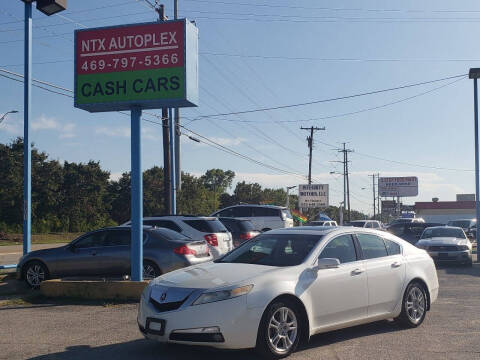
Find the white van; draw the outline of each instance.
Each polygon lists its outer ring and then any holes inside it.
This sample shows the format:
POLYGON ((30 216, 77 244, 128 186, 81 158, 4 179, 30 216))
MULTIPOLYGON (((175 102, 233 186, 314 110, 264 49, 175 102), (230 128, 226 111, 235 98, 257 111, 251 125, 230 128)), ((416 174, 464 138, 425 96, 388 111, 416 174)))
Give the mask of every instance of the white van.
POLYGON ((236 205, 225 208, 214 213, 210 216, 223 217, 230 217, 250 220, 254 225, 255 229, 261 231, 267 231, 272 229, 293 227, 293 218, 288 208, 279 206, 267 205, 252 205, 248 204, 246 205, 236 205))

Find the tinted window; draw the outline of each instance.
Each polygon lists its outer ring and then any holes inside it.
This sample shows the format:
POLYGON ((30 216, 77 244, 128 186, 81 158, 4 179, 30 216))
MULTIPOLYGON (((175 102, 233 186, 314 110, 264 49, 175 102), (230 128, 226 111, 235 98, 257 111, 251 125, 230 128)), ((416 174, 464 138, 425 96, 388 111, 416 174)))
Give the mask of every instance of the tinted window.
POLYGON ((152 235, 156 238, 160 238, 163 240, 192 240, 184 235, 172 230, 165 228, 157 228, 155 229, 149 230, 152 235))
POLYGON ((425 229, 421 237, 421 239, 440 237, 452 237, 461 238, 465 239, 466 237, 462 229, 458 228, 439 227, 437 228, 429 228, 425 229))
POLYGON ((472 222, 469 220, 452 220, 454 221, 449 221, 448 224, 450 226, 465 228, 468 228, 472 222))
POLYGON ((364 234, 358 233, 357 237, 362 249, 365 258, 368 259, 383 257, 388 255, 383 239, 377 236, 370 234, 364 234))
POLYGON ((143 223, 145 225, 158 227, 162 228, 166 228, 177 232, 181 232, 181 228, 176 224, 172 221, 164 220, 144 220, 143 223))
POLYGON ((218 217, 234 217, 234 212, 232 208, 228 208, 228 209, 223 210, 218 213, 217 214, 218 217))
POLYGON ((357 260, 356 252, 353 240, 350 235, 342 235, 329 242, 327 246, 323 250, 320 256, 322 258, 334 258, 338 259, 341 263, 345 263, 352 262, 357 260))
POLYGON ((206 233, 214 233, 227 232, 227 230, 223 224, 218 220, 214 219, 215 220, 207 220, 201 219, 203 220, 183 220, 183 222, 195 229, 195 230, 206 233))
POLYGON ((228 219, 224 218, 219 219, 227 229, 231 232, 249 232, 254 230, 254 226, 252 222, 247 220, 228 219))
POLYGON ((264 207, 255 207, 253 210, 254 216, 257 217, 280 217, 280 211, 281 210, 272 208, 264 207))
POLYGON ((400 245, 393 241, 386 239, 384 239, 385 247, 386 245, 388 255, 394 255, 401 254, 401 249, 400 245))
POLYGON ((108 230, 105 240, 105 246, 115 246, 130 245, 131 241, 131 236, 130 231, 126 230, 110 230, 109 232, 108 230))
POLYGON ((75 242, 74 244, 76 248, 87 248, 104 246, 104 242, 106 233, 105 231, 99 231, 88 235, 81 239, 75 242))
POLYGON ((364 227, 365 223, 365 221, 353 221, 355 222, 351 222, 346 225, 357 227, 364 227))
POLYGON ((405 225, 403 224, 396 224, 388 227, 387 231, 397 236, 401 237, 404 233, 405 225))
POLYGON ((319 235, 300 235, 280 234, 276 235, 270 234, 261 234, 232 251, 218 261, 219 262, 255 264, 273 266, 293 266, 301 264, 310 252, 318 243, 323 237, 319 235))
POLYGON ((233 208, 233 217, 251 217, 253 216, 252 209, 251 207, 247 206, 240 206, 233 208))
POLYGON ((417 223, 413 223, 406 226, 409 232, 417 236, 420 236, 425 228, 425 226, 417 223))

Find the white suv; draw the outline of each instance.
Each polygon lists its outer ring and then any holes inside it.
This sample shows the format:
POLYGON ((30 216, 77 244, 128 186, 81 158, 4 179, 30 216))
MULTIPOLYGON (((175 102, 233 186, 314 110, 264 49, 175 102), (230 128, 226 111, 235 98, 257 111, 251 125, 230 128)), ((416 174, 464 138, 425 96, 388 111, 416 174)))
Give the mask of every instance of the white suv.
MULTIPOLYGON (((143 225, 160 227, 170 229, 180 233, 194 240, 205 240, 214 259, 216 259, 233 249, 233 245, 232 236, 221 222, 217 218, 211 217, 202 217, 178 215, 169 215, 171 216, 144 217, 143 221, 143 225)), ((128 222, 122 225, 130 225, 130 222, 128 222)))
POLYGON ((266 231, 278 228, 284 228, 293 227, 293 219, 288 208, 284 207, 269 205, 236 205, 225 208, 214 213, 212 216, 221 217, 230 217, 249 220, 253 223, 256 230, 262 231, 266 231))

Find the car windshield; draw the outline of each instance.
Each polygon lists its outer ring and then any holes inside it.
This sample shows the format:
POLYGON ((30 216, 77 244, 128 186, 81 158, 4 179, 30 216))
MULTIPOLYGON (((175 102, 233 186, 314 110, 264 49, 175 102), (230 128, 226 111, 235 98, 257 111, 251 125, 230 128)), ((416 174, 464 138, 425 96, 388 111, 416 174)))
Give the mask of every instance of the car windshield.
POLYGON ((462 229, 458 228, 439 227, 437 228, 426 228, 422 234, 421 239, 434 238, 441 237, 445 237, 466 238, 464 233, 462 229))
POLYGON ((364 226, 366 222, 364 221, 353 221, 346 224, 349 226, 360 227, 364 227, 364 226))
POLYGON ((284 267, 285 266, 293 266, 301 264, 310 252, 321 240, 323 236, 319 235, 289 234, 261 234, 252 240, 245 243, 215 262, 224 263, 238 263, 253 264, 284 267))
POLYGON ((470 227, 471 221, 469 220, 452 220, 454 221, 449 221, 448 224, 450 226, 465 228, 469 228, 470 227))

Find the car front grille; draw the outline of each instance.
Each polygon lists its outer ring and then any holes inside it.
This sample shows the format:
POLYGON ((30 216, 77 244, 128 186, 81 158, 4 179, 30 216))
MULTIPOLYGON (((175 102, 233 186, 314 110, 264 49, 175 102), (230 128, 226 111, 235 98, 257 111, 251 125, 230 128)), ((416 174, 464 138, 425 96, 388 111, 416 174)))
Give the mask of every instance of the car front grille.
POLYGON ((445 245, 441 246, 430 246, 429 249, 431 251, 457 251, 458 249, 458 247, 454 245, 445 245))
POLYGON ((161 303, 157 301, 152 298, 150 298, 150 302, 155 308, 158 312, 163 312, 172 311, 178 309, 184 303, 187 298, 186 298, 181 301, 175 302, 161 303))

